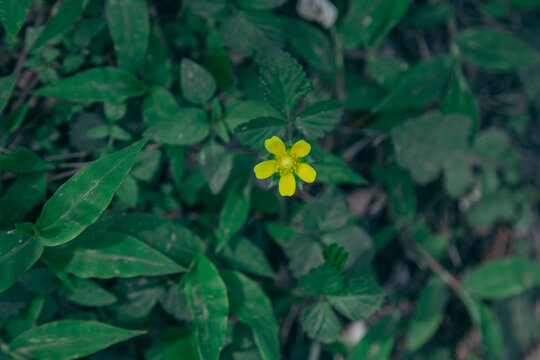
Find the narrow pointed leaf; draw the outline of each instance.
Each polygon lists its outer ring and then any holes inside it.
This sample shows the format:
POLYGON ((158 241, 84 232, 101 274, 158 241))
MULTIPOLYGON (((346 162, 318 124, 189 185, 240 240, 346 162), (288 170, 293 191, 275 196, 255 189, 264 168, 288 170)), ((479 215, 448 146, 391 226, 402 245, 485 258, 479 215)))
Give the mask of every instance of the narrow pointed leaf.
POLYGON ((81 14, 87 1, 83 0, 66 0, 61 5, 56 13, 45 26, 39 37, 33 45, 35 49, 45 44, 53 38, 68 31, 73 23, 74 23, 81 14))
POLYGON ((43 251, 43 246, 39 244, 29 237, 21 236, 14 232, 5 232, 0 234, 0 267, 2 274, 0 277, 0 292, 6 290, 22 276, 27 270, 31 268, 41 255, 43 251))
POLYGON ((115 192, 120 186, 132 167, 136 157, 148 140, 147 137, 126 148, 97 160, 80 171, 62 185, 50 199, 45 203, 40 216, 35 223, 39 233, 39 242, 49 246, 62 244, 71 240, 81 233, 84 229, 96 221, 110 203, 115 192))
POLYGON ((9 99, 17 80, 17 76, 6 76, 0 78, 0 115, 7 104, 9 99))
MULTIPOLYGON (((14 40, 23 24, 31 4, 31 0, 0 0, 0 19, 7 35, 8 42, 12 42, 14 40)), ((2 107, 0 103, 0 112, 2 107)))

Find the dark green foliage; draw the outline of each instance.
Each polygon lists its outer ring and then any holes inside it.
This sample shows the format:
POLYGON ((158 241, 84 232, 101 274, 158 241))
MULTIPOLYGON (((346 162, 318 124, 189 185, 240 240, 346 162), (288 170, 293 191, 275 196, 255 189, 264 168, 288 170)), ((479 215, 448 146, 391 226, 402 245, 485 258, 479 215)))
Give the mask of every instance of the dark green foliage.
POLYGON ((538 291, 540 283, 538 224, 540 72, 540 7, 537 0, 183 0, 0 0, 0 359, 44 359, 246 360, 529 359, 538 354, 538 291), (281 196, 277 188, 290 160, 296 192, 290 197, 281 196), (285 142, 284 151, 279 144, 266 151, 264 142, 275 135, 285 142), (254 174, 256 164, 278 159, 263 170, 254 174), (312 174, 306 163, 316 171, 315 182, 307 183, 312 174))

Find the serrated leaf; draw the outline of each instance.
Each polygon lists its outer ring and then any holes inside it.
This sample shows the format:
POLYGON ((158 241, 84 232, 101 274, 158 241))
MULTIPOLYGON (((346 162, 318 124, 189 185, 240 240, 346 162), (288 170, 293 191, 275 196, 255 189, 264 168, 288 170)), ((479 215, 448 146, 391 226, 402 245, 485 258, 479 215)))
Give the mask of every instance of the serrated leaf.
POLYGON ((221 349, 224 345, 227 328, 227 318, 229 310, 229 304, 225 285, 214 265, 204 255, 198 255, 195 267, 191 270, 185 283, 185 291, 188 299, 188 303, 195 326, 197 343, 201 359, 210 360, 218 360, 221 349))
POLYGON ((35 264, 40 257, 43 251, 43 246, 39 244, 29 237, 18 235, 12 231, 8 232, 0 233, 0 268, 2 268, 2 275, 0 278, 0 293, 10 287, 29 269, 35 264))
POLYGON ((181 62, 180 67, 181 87, 183 96, 190 102, 197 105, 206 105, 214 94, 216 90, 217 86, 212 74, 200 65, 189 59, 185 58, 181 62))
POLYGON ((327 297, 329 303, 340 313, 352 320, 361 320, 367 318, 381 306, 384 298, 383 290, 372 280, 367 278, 358 277, 347 280, 344 287, 337 293, 327 297))
MULTIPOLYGON (((8 42, 12 42, 16 37, 25 20, 26 16, 31 4, 31 0, 0 0, 0 19, 7 35, 8 42)), ((0 113, 2 109, 1 101, 0 104, 0 113)))
POLYGON ((134 72, 141 66, 145 56, 148 44, 149 34, 149 17, 145 0, 107 0, 105 3, 105 15, 110 33, 115 45, 115 49, 119 67, 134 72))
POLYGON ((286 52, 276 51, 269 54, 263 59, 260 70, 260 81, 262 90, 265 97, 268 102, 277 109, 281 111, 285 116, 290 118, 297 105, 299 100, 304 96, 308 94, 311 89, 311 85, 306 76, 300 64, 286 52))
POLYGON ((143 331, 135 331, 123 329, 106 324, 92 321, 66 320, 62 320, 54 322, 47 323, 27 331, 16 338, 9 344, 11 351, 40 360, 49 359, 67 360, 86 356, 117 343, 121 342, 144 333, 143 331))
POLYGON ((407 346, 411 351, 415 351, 423 345, 433 336, 443 320, 444 310, 448 296, 447 287, 441 277, 434 276, 422 291, 416 305, 416 309, 414 317, 409 327, 406 340, 407 346))
POLYGON ((53 169, 55 168, 37 155, 26 149, 21 147, 17 147, 8 154, 0 158, 0 171, 26 173, 38 171, 45 171, 53 169))
POLYGON ((302 326, 309 337, 325 344, 337 341, 341 333, 341 327, 336 316, 326 301, 320 301, 307 308, 302 315, 301 320, 302 326))
POLYGON ((81 170, 60 187, 50 199, 45 203, 40 216, 35 223, 39 233, 38 240, 43 244, 49 246, 59 245, 68 242, 77 236, 88 226, 95 222, 110 203, 115 193, 131 169, 137 155, 147 142, 147 137, 124 149, 97 160, 81 170))
POLYGON ((344 269, 354 268, 355 269, 369 266, 375 254, 372 238, 361 228, 354 225, 349 225, 343 228, 323 234, 321 237, 322 242, 328 246, 335 244, 342 246, 349 255, 348 262, 344 269))
POLYGON ((131 277, 145 275, 151 276, 177 273, 185 271, 184 267, 177 264, 159 252, 137 239, 128 235, 117 232, 109 232, 99 239, 94 241, 77 244, 58 249, 52 248, 46 252, 45 256, 50 261, 56 264, 65 272, 83 278, 98 278, 105 279, 117 277, 131 277))
POLYGON ((308 295, 315 296, 333 294, 339 291, 343 287, 344 281, 343 277, 340 271, 333 266, 326 264, 312 269, 309 272, 309 273, 300 278, 299 287, 302 292, 308 295))
POLYGON ((265 253, 248 239, 243 237, 238 237, 228 242, 223 248, 219 255, 228 263, 246 273, 269 278, 273 278, 275 273, 265 253))
POLYGON ((42 87, 35 91, 36 95, 55 97, 61 99, 71 101, 94 102, 121 102, 126 99, 143 95, 147 90, 145 85, 136 77, 131 73, 125 70, 112 67, 99 67, 79 72, 74 75, 65 78, 55 83, 42 87))
POLYGON ((230 307, 230 312, 237 317, 239 321, 249 326, 252 330, 257 347, 263 360, 278 360, 281 358, 280 353, 280 346, 278 336, 278 325, 272 309, 272 305, 270 300, 257 283, 240 273, 231 271, 226 271, 221 274, 226 285, 230 307))
POLYGON ((199 162, 203 175, 207 182, 212 193, 215 194, 219 193, 225 184, 232 169, 233 163, 233 155, 222 146, 213 141, 211 141, 204 146, 199 154, 199 162))
POLYGON ((464 58, 468 61, 482 67, 495 70, 511 70, 530 65, 537 61, 539 57, 537 52, 521 39, 508 32, 497 30, 480 28, 478 29, 468 29, 458 34, 455 39, 456 44, 464 58))
POLYGON ((343 109, 340 103, 334 100, 329 100, 327 101, 322 101, 308 106, 296 117, 295 122, 296 127, 309 139, 316 139, 323 136, 327 132, 333 129, 335 125, 339 122, 343 112, 343 109))
POLYGON ((240 125, 248 122, 254 119, 264 117, 275 118, 279 118, 282 116, 280 112, 265 102, 252 100, 248 100, 246 101, 241 101, 233 103, 226 108, 224 120, 230 130, 233 130, 240 125))
POLYGON ((283 119, 270 117, 260 117, 240 125, 234 129, 235 134, 238 140, 243 144, 255 149, 259 149, 263 148, 265 140, 270 138, 273 136, 281 137, 285 134, 287 122, 283 119))
MULTIPOLYGON (((13 75, 11 76, 0 77, 0 115, 7 104, 17 80, 16 76, 13 75)), ((8 1, 6 0, 0 0, 1 1, 8 1)), ((16 1, 14 0, 9 0, 12 1, 16 1)))
POLYGON ((421 108, 438 98, 448 81, 451 62, 448 58, 435 58, 421 63, 411 68, 404 73, 397 82, 390 93, 376 105, 375 111, 379 112, 404 110, 421 108))
POLYGON ((462 283, 465 289, 471 293, 485 299, 502 299, 519 294, 524 291, 540 283, 540 266, 538 263, 518 258, 508 257, 508 258, 492 260, 481 265, 476 268, 464 279, 462 283))
POLYGON ((55 14, 44 27, 40 35, 32 45, 33 48, 38 48, 47 43, 47 42, 55 37, 68 31, 70 27, 77 19, 81 14, 87 1, 83 0, 66 0, 60 6, 55 14))
POLYGON ((195 108, 183 108, 176 113, 173 119, 160 121, 149 127, 145 134, 152 135, 153 140, 169 145, 191 145, 202 141, 208 136, 210 127, 205 113, 201 109, 195 108))

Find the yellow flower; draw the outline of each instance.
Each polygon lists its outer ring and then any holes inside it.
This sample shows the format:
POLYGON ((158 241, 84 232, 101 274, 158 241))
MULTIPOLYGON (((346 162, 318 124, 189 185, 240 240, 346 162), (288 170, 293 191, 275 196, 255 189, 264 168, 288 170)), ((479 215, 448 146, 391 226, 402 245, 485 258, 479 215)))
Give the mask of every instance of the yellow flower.
POLYGON ((300 159, 310 154, 311 146, 305 141, 301 140, 297 142, 290 148, 286 147, 282 140, 275 136, 265 141, 265 148, 275 156, 273 160, 264 161, 256 165, 254 169, 255 174, 258 179, 264 179, 269 177, 278 172, 280 177, 279 184, 279 191, 282 196, 292 196, 296 188, 296 184, 295 173, 303 182, 311 183, 316 179, 316 171, 309 165, 300 159))

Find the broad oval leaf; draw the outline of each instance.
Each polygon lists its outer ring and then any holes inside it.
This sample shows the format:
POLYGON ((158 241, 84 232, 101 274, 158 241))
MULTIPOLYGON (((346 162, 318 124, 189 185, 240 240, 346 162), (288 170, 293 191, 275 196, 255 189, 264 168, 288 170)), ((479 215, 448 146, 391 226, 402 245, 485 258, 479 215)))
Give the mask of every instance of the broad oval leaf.
POLYGON ((197 105, 206 105, 216 91, 217 86, 213 77, 205 68, 189 59, 183 58, 180 65, 181 87, 183 96, 190 102, 197 105))
POLYGON ((261 357, 265 360, 276 360, 281 358, 278 336, 278 325, 272 310, 272 305, 269 299, 257 283, 240 273, 231 271, 226 271, 221 274, 227 286, 227 290, 231 313, 237 317, 239 321, 247 325, 252 328, 255 341, 259 350, 261 357))
POLYGON ((310 155, 315 161, 313 165, 317 172, 317 181, 332 184, 354 184, 361 185, 368 184, 368 181, 362 176, 348 167, 344 160, 328 151, 316 145, 313 145, 310 155))
POLYGON ((212 193, 215 194, 219 193, 225 184, 233 167, 233 155, 222 146, 213 141, 211 141, 202 148, 199 154, 199 162, 203 175, 207 182, 212 193))
POLYGON ((210 127, 205 113, 201 109, 195 108, 187 108, 179 110, 175 115, 174 119, 159 121, 147 129, 146 134, 152 135, 153 140, 169 145, 191 145, 202 141, 208 136, 210 127))
POLYGON ((112 293, 106 290, 92 280, 75 277, 73 280, 74 291, 67 295, 66 299, 78 305, 95 307, 111 305, 117 301, 117 297, 112 293))
POLYGON ((470 29, 460 33, 456 36, 455 41, 464 58, 468 61, 484 68, 498 70, 513 70, 524 66, 531 65, 539 59, 538 54, 535 50, 521 39, 510 33, 502 31, 489 29, 470 29))
POLYGON ((120 186, 130 170, 138 153, 149 140, 145 138, 126 148, 97 160, 80 171, 62 185, 50 199, 45 203, 40 216, 35 223, 39 233, 38 240, 45 245, 50 246, 63 244, 71 240, 81 233, 84 229, 96 221, 110 203, 116 191, 120 186))
POLYGON ((243 186, 239 188, 233 186, 229 191, 220 214, 220 222, 217 230, 216 231, 217 242, 216 247, 216 252, 219 252, 227 243, 240 229, 248 218, 250 206, 250 203, 243 186))
POLYGON ((236 237, 227 243, 219 254, 225 261, 234 267, 246 273, 264 277, 273 278, 275 273, 264 251, 254 244, 249 239, 242 237, 236 237))
POLYGON ((135 76, 131 73, 125 70, 112 67, 99 67, 83 71, 54 83, 38 89, 35 93, 37 95, 55 97, 63 100, 89 102, 110 102, 117 103, 129 98, 143 95, 147 90, 146 86, 135 76))
POLYGON ((144 331, 136 331, 123 329, 106 324, 92 321, 62 320, 45 324, 29 330, 25 332, 16 338, 9 344, 11 351, 40 360, 50 359, 65 360, 83 357, 115 344, 145 333, 144 331))
POLYGON ((17 147, 11 151, 11 152, 0 159, 0 171, 24 173, 39 171, 44 171, 54 169, 54 167, 37 155, 31 151, 21 147, 17 147))
POLYGON ((141 65, 144 59, 148 45, 149 33, 149 20, 147 6, 145 0, 107 0, 105 3, 105 14, 108 27, 115 45, 115 50, 117 55, 119 67, 131 71, 136 71, 141 65))
POLYGON ((261 117, 259 118, 253 119, 246 123, 240 125, 234 129, 237 139, 243 144, 255 149, 262 149, 264 145, 264 141, 274 136, 282 137, 285 134, 287 122, 283 119, 270 117, 261 117))
POLYGON ((213 264, 204 255, 199 255, 196 260, 196 264, 192 271, 188 274, 188 278, 185 283, 185 291, 188 299, 188 303, 195 326, 197 343, 202 360, 218 360, 221 349, 224 345, 227 329, 227 318, 229 310, 229 306, 226 287, 217 270, 213 264))
POLYGON ((26 175, 16 180, 5 192, 0 203, 0 229, 7 228, 12 228, 16 222, 23 220, 24 216, 43 201, 45 197, 47 187, 45 173, 39 172, 26 175))
POLYGON ((508 258, 494 260, 483 264, 475 269, 463 281, 463 286, 471 293, 486 299, 502 299, 516 295, 540 283, 540 264, 527 260, 510 257, 508 258))
POLYGON ((116 277, 131 277, 145 275, 151 276, 178 273, 186 270, 185 268, 177 264, 159 252, 137 239, 128 235, 116 232, 109 232, 99 239, 91 242, 86 242, 59 249, 49 249, 44 256, 50 261, 54 263, 64 271, 82 278, 99 278, 106 279, 116 277))
POLYGON ((32 238, 20 235, 14 232, 5 232, 0 234, 0 267, 2 270, 2 276, 0 276, 0 293, 10 287, 29 269, 35 264, 40 257, 43 251, 43 246, 34 241, 32 238))

